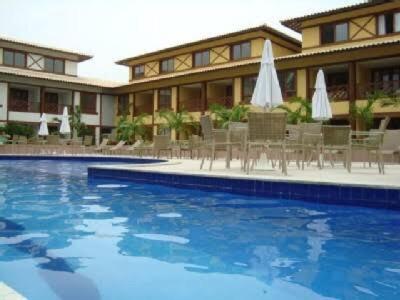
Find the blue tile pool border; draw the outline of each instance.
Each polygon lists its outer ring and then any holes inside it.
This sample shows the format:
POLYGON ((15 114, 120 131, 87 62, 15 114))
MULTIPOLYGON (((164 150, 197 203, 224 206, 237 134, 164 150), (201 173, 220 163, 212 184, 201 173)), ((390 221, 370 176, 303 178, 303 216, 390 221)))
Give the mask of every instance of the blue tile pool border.
POLYGON ((98 178, 107 178, 127 180, 144 183, 153 183, 181 188, 198 189, 212 191, 226 192, 244 195, 285 199, 306 201, 317 203, 358 206, 388 209, 395 210, 400 210, 400 189, 387 187, 376 187, 323 183, 284 181, 262 180, 258 179, 228 178, 212 176, 195 175, 133 170, 115 169, 95 167, 88 167, 88 179, 91 180, 98 178))

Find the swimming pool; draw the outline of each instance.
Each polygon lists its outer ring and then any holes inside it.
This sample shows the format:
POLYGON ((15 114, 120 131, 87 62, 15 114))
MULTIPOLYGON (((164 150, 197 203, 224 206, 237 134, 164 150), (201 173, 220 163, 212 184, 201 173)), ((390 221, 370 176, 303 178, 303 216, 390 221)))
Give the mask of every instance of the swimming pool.
POLYGON ((190 190, 110 179, 87 181, 87 168, 92 162, 83 161, 43 160, 0 160, 0 279, 29 299, 119 299, 213 299, 400 299, 400 215, 398 211, 317 204, 291 200, 258 198, 225 193, 190 190))

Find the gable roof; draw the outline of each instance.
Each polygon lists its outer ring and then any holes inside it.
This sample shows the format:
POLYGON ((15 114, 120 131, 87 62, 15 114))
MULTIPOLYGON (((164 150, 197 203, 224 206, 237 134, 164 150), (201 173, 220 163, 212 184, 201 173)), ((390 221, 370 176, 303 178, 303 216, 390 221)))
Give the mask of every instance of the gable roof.
POLYGON ((4 42, 25 46, 32 47, 37 49, 41 49, 53 51, 64 54, 69 55, 74 55, 78 57, 78 61, 81 62, 92 58, 93 56, 89 54, 86 54, 78 52, 60 48, 52 47, 46 45, 35 43, 30 42, 12 38, 1 36, 0 37, 0 42, 4 42))
POLYGON ((142 58, 175 50, 181 48, 188 47, 196 45, 203 43, 225 38, 256 31, 262 31, 273 34, 291 43, 295 44, 299 47, 301 47, 301 41, 282 32, 270 26, 264 24, 259 26, 247 28, 242 30, 228 33, 207 38, 198 40, 191 42, 185 43, 170 47, 151 52, 146 53, 139 55, 123 59, 115 62, 117 64, 123 65, 127 65, 129 61, 142 58))
POLYGON ((301 32, 301 23, 306 20, 309 20, 330 15, 344 12, 351 11, 357 9, 369 7, 378 5, 383 3, 397 1, 395 0, 369 0, 360 3, 346 6, 315 13, 309 14, 304 16, 283 20, 282 19, 281 24, 297 32, 301 32))

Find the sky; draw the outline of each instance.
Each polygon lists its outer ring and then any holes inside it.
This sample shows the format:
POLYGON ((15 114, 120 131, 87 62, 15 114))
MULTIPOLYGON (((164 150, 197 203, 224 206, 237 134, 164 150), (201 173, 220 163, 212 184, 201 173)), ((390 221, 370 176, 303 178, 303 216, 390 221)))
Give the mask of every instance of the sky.
POLYGON ((297 34, 279 24, 280 20, 362 2, 361 0, 234 0, 202 0, 198 1, 184 0, 34 0, 0 0, 0 36, 9 37, 90 54, 95 57, 78 65, 79 76, 92 77, 108 80, 124 82, 128 81, 128 68, 114 64, 117 60, 176 45, 263 24, 267 24, 290 35, 300 38, 297 34))

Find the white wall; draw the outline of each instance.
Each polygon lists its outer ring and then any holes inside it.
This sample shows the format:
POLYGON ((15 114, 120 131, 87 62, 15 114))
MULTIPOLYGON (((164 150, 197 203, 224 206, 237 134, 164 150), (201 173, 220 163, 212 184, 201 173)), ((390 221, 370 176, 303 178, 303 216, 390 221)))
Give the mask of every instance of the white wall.
MULTIPOLYGON (((10 121, 29 122, 34 122, 39 123, 40 119, 40 113, 34 113, 20 112, 16 112, 10 111, 9 114, 9 119, 10 121)), ((51 121, 52 117, 53 116, 48 115, 47 118, 48 122, 51 121)))
POLYGON ((8 91, 8 87, 7 83, 1 83, 0 81, 0 120, 6 120, 7 118, 7 107, 8 91))
POLYGON ((114 105, 115 97, 110 95, 103 95, 102 98, 102 113, 101 120, 102 126, 114 126, 115 111, 114 110, 115 106, 114 105))
POLYGON ((65 60, 65 74, 70 75, 77 76, 77 67, 78 63, 73 61, 65 60))

